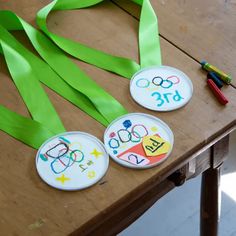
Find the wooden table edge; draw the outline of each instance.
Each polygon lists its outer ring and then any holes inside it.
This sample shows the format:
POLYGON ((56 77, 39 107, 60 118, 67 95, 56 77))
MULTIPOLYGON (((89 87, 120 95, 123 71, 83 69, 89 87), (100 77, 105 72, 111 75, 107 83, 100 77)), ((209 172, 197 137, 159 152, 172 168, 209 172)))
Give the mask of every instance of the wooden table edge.
MULTIPOLYGON (((229 124, 226 128, 224 132, 220 131, 216 134, 210 139, 206 142, 196 146, 188 156, 184 155, 183 157, 177 159, 175 168, 166 169, 165 173, 158 173, 158 176, 152 178, 145 182, 134 190, 120 199, 120 200, 113 204, 108 208, 100 213, 78 229, 72 232, 71 235, 95 235, 97 236, 114 235, 119 232, 125 228, 139 217, 159 199, 166 193, 175 187, 175 184, 166 178, 189 162, 211 147, 216 143, 228 135, 234 130, 236 129, 236 121, 229 124), (123 228, 117 228, 115 224, 112 222, 114 219, 121 218, 121 211, 123 215, 128 208, 133 208, 132 205, 136 205, 137 209, 137 202, 141 202, 142 198, 146 198, 147 192, 151 199, 145 199, 146 201, 140 206, 140 210, 136 216, 132 216, 130 222, 123 223, 123 228), (110 232, 104 232, 103 235, 95 233, 97 232, 101 232, 102 227, 110 232), (112 225, 113 229, 109 228, 108 223, 112 225)), ((130 214, 132 214, 132 209, 131 209, 130 214)))

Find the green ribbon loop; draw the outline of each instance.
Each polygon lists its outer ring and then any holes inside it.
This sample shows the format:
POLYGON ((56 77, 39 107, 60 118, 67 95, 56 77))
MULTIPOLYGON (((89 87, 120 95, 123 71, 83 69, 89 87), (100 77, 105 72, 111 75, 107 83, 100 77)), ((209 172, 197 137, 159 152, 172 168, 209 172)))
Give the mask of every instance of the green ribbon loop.
POLYGON ((56 134, 57 133, 65 132, 65 129, 61 121, 49 99, 42 87, 35 74, 29 61, 25 59, 17 43, 16 45, 10 36, 9 38, 8 32, 4 28, 0 26, 0 44, 8 67, 11 75, 15 84, 19 91, 34 120, 42 124, 46 127, 52 132, 56 134))
POLYGON ((106 53, 87 46, 85 45, 60 36, 53 33, 48 30, 46 22, 49 13, 54 10, 68 10, 86 8, 102 2, 105 0, 88 0, 84 1, 72 0, 55 0, 40 10, 37 15, 37 24, 51 40, 63 50, 74 57, 103 69, 116 73, 130 79, 136 72, 142 68, 155 65, 161 65, 161 55, 160 44, 158 34, 158 23, 157 18, 149 0, 134 0, 132 1, 142 6, 139 29, 139 37, 140 65, 131 59, 114 56, 106 53))
MULTIPOLYGON (((20 44, 13 36, 9 35, 16 45, 21 48, 21 54, 29 61, 34 65, 34 69, 38 77, 38 79, 48 87, 78 107, 92 117, 105 126, 107 126, 109 123, 96 109, 90 100, 84 95, 80 93, 73 88, 68 84, 57 74, 51 69, 51 67, 42 60, 36 56, 20 44)), ((9 11, 0 11, 0 24, 4 24, 5 27, 9 30, 23 30, 22 26, 19 22, 15 14, 9 11)))
POLYGON ((68 59, 61 49, 67 52, 73 56, 89 63, 129 78, 141 68, 153 65, 161 65, 161 55, 158 35, 157 18, 150 4, 149 0, 132 0, 142 6, 139 33, 140 65, 132 60, 127 58, 117 57, 72 41, 52 33, 47 29, 46 20, 49 13, 53 10, 77 9, 82 8, 89 7, 102 2, 104 0, 88 0, 85 2, 74 0, 56 0, 38 12, 37 20, 40 27, 51 39, 55 44, 52 43, 48 38, 12 12, 8 11, 0 11, 0 31, 0 51, 4 56, 13 79, 33 119, 34 120, 19 115, 0 105, 0 129, 4 131, 32 147, 37 148, 46 140, 57 133, 65 132, 65 129, 55 110, 40 84, 41 82, 77 106, 104 125, 106 126, 116 118, 127 113, 124 107, 115 99, 92 80, 73 63, 68 59), (38 58, 19 43, 7 30, 24 30, 34 47, 40 55, 47 63, 38 58))
POLYGON ((0 129, 34 148, 39 148, 44 141, 50 137, 58 133, 65 132, 65 129, 58 115, 38 80, 31 64, 24 56, 18 46, 6 30, 0 25, 0 52, 4 55, 8 68, 13 80, 23 99, 33 119, 26 118, 11 111, 1 105, 0 108, 0 129))
MULTIPOLYGON (((116 100, 92 80, 71 61, 67 57, 59 48, 44 35, 15 14, 9 11, 0 11, 0 24, 9 30, 24 30, 34 47, 40 55, 59 76, 71 87, 79 93, 83 100, 87 99, 86 105, 92 104, 94 109, 92 110, 91 105, 87 111, 87 107, 83 104, 83 110, 94 117, 105 125, 111 122, 118 117, 127 113, 124 107, 116 100), (102 122, 101 122, 101 118, 97 116, 98 112, 103 118, 102 122)), ((51 83, 52 87, 54 87, 51 83)))

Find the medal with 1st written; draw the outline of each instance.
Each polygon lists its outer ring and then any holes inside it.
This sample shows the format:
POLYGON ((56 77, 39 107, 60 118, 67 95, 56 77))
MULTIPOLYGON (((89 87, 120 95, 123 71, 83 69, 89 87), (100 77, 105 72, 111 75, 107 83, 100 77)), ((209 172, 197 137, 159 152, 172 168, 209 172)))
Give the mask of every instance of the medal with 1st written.
POLYGON ((46 183, 55 188, 63 190, 78 190, 86 188, 98 182, 105 174, 108 168, 109 161, 109 157, 101 141, 89 134, 82 132, 66 132, 53 137, 45 142, 38 151, 36 158, 36 167, 39 175, 46 183))

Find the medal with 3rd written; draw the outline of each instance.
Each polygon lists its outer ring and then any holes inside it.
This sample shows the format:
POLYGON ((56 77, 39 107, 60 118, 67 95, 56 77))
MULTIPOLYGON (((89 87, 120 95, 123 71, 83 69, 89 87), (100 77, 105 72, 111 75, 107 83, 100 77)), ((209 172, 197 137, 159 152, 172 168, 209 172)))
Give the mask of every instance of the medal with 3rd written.
POLYGON ((191 98, 193 93, 193 86, 191 81, 186 74, 179 70, 175 68, 167 66, 159 66, 155 67, 152 67, 141 70, 134 75, 131 80, 130 85, 130 91, 131 95, 136 102, 146 108, 157 111, 169 111, 177 109, 187 104, 191 98))
POLYGON ((148 168, 155 166, 163 162, 171 153, 174 141, 173 133, 166 123, 157 118, 153 116, 141 113, 131 113, 120 117, 112 122, 108 127, 105 132, 104 137, 104 143, 107 151, 114 161, 126 167, 133 168, 141 169, 148 168))

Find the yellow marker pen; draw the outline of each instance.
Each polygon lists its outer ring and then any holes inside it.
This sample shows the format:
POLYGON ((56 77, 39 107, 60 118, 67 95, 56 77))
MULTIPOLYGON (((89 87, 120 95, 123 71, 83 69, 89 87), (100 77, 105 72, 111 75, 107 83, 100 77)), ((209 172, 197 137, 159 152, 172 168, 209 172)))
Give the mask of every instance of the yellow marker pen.
POLYGON ((203 69, 204 69, 209 72, 213 72, 219 76, 221 80, 227 84, 230 84, 232 80, 232 77, 229 75, 228 75, 216 67, 210 64, 205 61, 202 61, 201 64, 203 69))

